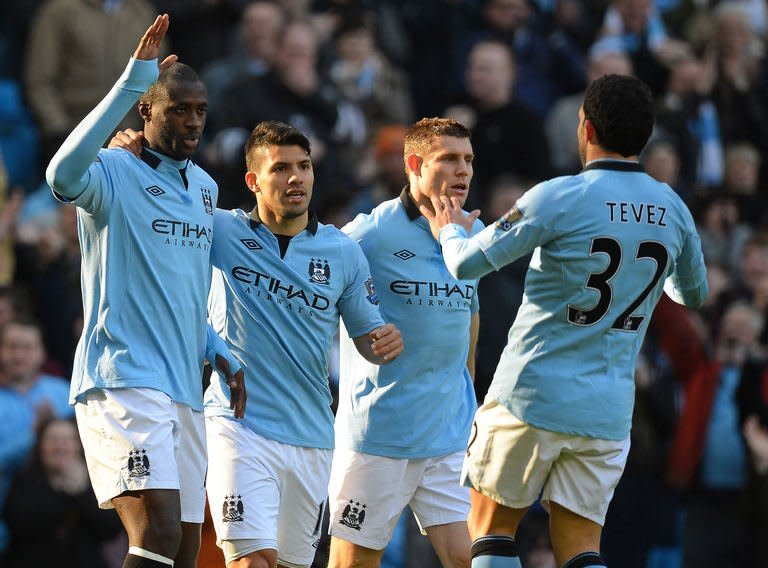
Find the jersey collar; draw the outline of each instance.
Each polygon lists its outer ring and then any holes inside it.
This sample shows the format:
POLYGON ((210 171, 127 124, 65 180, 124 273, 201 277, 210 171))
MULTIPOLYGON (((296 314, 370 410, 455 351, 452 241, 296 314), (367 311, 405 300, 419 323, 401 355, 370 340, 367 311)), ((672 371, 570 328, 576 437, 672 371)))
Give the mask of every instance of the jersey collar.
POLYGON ((402 190, 399 197, 401 202, 410 221, 413 221, 422 216, 417 206, 410 195, 409 190, 409 185, 406 185, 402 190))
POLYGON ((190 161, 191 160, 187 159, 181 161, 168 157, 161 153, 144 146, 141 151, 140 158, 143 161, 153 169, 157 169, 164 162, 177 170, 184 169, 189 165, 190 161))
MULTIPOLYGON (((308 217, 308 223, 306 229, 312 236, 316 235, 318 228, 318 218, 315 211, 310 209, 308 217)), ((255 205, 249 214, 249 224, 254 231, 258 226, 262 224, 258 214, 258 207, 255 205)))
POLYGON ((631 172, 644 172, 644 168, 639 162, 607 159, 598 159, 590 162, 584 167, 582 171, 585 171, 597 169, 618 171, 631 172))

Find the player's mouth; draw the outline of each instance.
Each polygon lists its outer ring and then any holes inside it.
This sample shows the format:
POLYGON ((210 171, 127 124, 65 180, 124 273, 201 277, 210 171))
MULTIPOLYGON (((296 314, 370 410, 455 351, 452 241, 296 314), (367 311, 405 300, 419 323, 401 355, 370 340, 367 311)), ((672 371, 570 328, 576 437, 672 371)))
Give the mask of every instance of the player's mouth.
POLYGON ((199 135, 187 135, 182 138, 182 143, 185 149, 192 150, 196 149, 199 143, 199 135))
POLYGON ((297 190, 291 189, 286 194, 286 198, 289 203, 294 204, 298 204, 303 203, 306 197, 306 193, 302 190, 297 190))
POLYGON ((450 193, 454 195, 458 194, 461 195, 465 195, 468 191, 468 185, 466 184, 461 183, 450 186, 450 193))

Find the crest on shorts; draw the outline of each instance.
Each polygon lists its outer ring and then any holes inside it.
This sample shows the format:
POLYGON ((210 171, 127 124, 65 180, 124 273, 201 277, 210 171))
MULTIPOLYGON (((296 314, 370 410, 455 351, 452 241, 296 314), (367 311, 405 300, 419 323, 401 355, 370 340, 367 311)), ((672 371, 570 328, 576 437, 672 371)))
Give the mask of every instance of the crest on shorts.
POLYGON ((512 225, 522 217, 522 213, 517 206, 513 206, 507 213, 497 220, 496 225, 497 228, 503 231, 507 231, 511 229, 512 225))
POLYGON ((140 478, 148 476, 150 472, 150 462, 145 449, 139 449, 135 448, 129 451, 127 466, 130 478, 140 478))
POLYGON ((203 187, 201 186, 200 190, 203 203, 206 214, 213 215, 213 204, 212 200, 211 191, 209 188, 203 187))
POLYGON ((222 509, 222 517, 223 522, 238 522, 243 521, 244 508, 241 495, 230 494, 225 496, 222 509))
POLYGON ((356 501, 349 500, 342 513, 340 521, 340 524, 359 531, 364 521, 366 512, 365 511, 366 505, 356 501))
POLYGON ((329 282, 331 273, 329 264, 327 259, 311 258, 309 265, 309 278, 311 282, 324 285, 329 285, 329 282))

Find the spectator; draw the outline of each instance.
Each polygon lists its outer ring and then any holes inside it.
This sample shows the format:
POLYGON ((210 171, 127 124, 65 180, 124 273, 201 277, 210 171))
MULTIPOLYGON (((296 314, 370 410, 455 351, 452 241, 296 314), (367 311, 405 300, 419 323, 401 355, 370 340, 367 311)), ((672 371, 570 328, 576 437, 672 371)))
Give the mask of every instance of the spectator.
MULTIPOLYGON (((26 95, 41 132, 43 163, 47 163, 66 136, 99 101, 119 76, 135 46, 135 38, 141 36, 154 18, 154 9, 148 0, 48 0, 40 8, 33 20, 27 47, 24 77, 26 95)), ((138 115, 133 113, 121 126, 138 126, 138 115)))
POLYGON ((477 190, 469 194, 474 203, 481 202, 485 199, 489 183, 500 174, 509 173, 535 180, 545 177, 548 171, 548 150, 542 122, 536 114, 513 97, 513 90, 516 78, 516 65, 514 55, 503 42, 492 40, 484 40, 474 45, 469 55, 469 62, 466 72, 467 99, 448 109, 445 114, 463 121, 472 132, 472 142, 475 153, 474 170, 474 182, 477 190))
MULTIPOLYGON (((578 110, 583 101, 584 92, 575 94, 560 98, 553 107, 547 117, 545 125, 552 166, 557 174, 574 174, 582 168, 579 158, 577 139, 573 134, 578 126, 578 110)), ((591 54, 588 61, 587 74, 587 81, 591 82, 600 77, 607 74, 632 75, 632 63, 623 51, 598 51, 591 54)))
POLYGON ((44 374, 40 371, 46 359, 41 330, 38 324, 29 319, 16 319, 7 323, 0 334, 0 364, 3 368, 5 384, 20 397, 29 403, 43 416, 50 414, 58 418, 69 418, 74 416, 74 409, 69 404, 69 384, 65 379, 44 374))
POLYGON ((285 16, 281 6, 274 0, 257 0, 248 4, 243 10, 239 28, 239 41, 234 53, 225 58, 214 60, 203 70, 202 77, 208 89, 209 109, 210 116, 217 116, 220 111, 221 96, 229 87, 245 77, 252 76, 258 77, 267 73, 271 66, 275 51, 278 34, 284 24, 285 16))
POLYGON ((5 507, 5 516, 10 534, 10 544, 5 566, 9 568, 25 568, 33 566, 55 566, 63 568, 107 568, 101 545, 121 533, 121 526, 115 511, 100 510, 89 484, 88 475, 76 427, 72 420, 54 419, 41 425, 32 463, 15 477, 5 507))
POLYGON ((241 173, 244 167, 241 148, 250 128, 265 119, 286 122, 306 133, 311 142, 315 172, 315 192, 313 206, 321 211, 324 193, 330 191, 342 176, 339 149, 340 144, 362 145, 366 137, 365 119, 359 109, 344 100, 335 88, 321 77, 317 68, 318 37, 308 21, 292 21, 285 26, 279 38, 273 70, 261 77, 245 77, 222 94, 221 116, 213 126, 218 131, 213 148, 219 183, 223 189, 220 206, 225 207, 233 200, 240 201, 241 173), (226 187, 237 189, 237 196, 226 196, 226 187))
POLYGON ((362 189, 349 206, 349 213, 353 216, 359 213, 367 213, 376 206, 385 201, 397 197, 407 181, 403 164, 404 143, 406 128, 401 125, 390 125, 380 128, 374 137, 373 150, 373 179, 362 189))
POLYGON ((759 175, 761 164, 761 157, 756 148, 749 144, 733 144, 726 148, 724 161, 725 165, 722 191, 735 199, 739 209, 740 217, 750 224, 763 228, 768 228, 768 213, 765 208, 768 204, 768 198, 759 186, 759 175))
POLYGON ((330 78, 346 98, 360 106, 366 117, 368 128, 375 130, 388 123, 407 124, 412 120, 413 113, 410 98, 410 91, 407 78, 402 71, 391 64, 377 48, 373 31, 369 25, 361 19, 348 19, 336 30, 335 41, 336 53, 330 67, 330 78))
POLYGON ((733 274, 738 274, 739 264, 744 247, 752 232, 750 226, 741 221, 739 209, 736 201, 732 195, 714 194, 704 201, 698 216, 699 222, 697 226, 706 263, 716 263, 724 267, 733 274))

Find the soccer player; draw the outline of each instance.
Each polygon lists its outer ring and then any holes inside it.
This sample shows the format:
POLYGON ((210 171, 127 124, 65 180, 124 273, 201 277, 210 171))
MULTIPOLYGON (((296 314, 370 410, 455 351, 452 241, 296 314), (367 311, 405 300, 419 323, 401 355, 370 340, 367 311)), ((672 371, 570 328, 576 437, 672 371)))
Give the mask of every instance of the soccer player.
POLYGON ((159 16, 142 37, 122 77, 101 102, 69 136, 48 167, 47 179, 59 199, 77 206, 82 258, 84 329, 77 348, 70 395, 75 410, 93 487, 102 508, 115 507, 130 539, 124 568, 142 568, 172 566, 194 567, 204 510, 205 445, 201 374, 204 357, 224 370, 236 416, 244 414, 245 394, 241 370, 222 342, 206 324, 206 305, 210 282, 210 250, 217 186, 205 172, 189 160, 198 143, 205 121, 207 106, 205 88, 191 68, 175 62, 175 55, 164 59, 158 80, 157 49, 170 24, 167 15, 159 16), (122 150, 101 150, 101 145, 138 98, 147 144, 140 159, 122 150))
POLYGON ((533 251, 526 279, 524 298, 484 404, 478 409, 463 471, 463 482, 471 487, 472 506, 468 522, 472 538, 472 568, 520 567, 514 537, 521 518, 543 489, 543 501, 549 507, 551 537, 558 566, 569 568, 605 567, 598 553, 605 514, 627 459, 634 395, 634 363, 655 305, 664 290, 676 301, 695 308, 701 305, 707 293, 707 279, 699 239, 690 213, 673 189, 645 174, 637 159, 652 130, 654 120, 652 95, 644 83, 628 76, 608 75, 590 84, 579 112, 578 141, 583 170, 580 174, 546 181, 529 190, 506 215, 471 239, 466 232, 475 213, 467 217, 451 199, 436 200, 433 211, 421 208, 440 238, 447 266, 459 278, 477 278, 533 251))
POLYGON ((214 375, 205 396, 209 465, 206 487, 215 527, 228 567, 302 567, 311 565, 319 539, 331 466, 333 442, 333 418, 328 380, 328 355, 341 315, 358 353, 372 364, 389 366, 402 350, 403 343, 398 329, 382 320, 368 264, 358 244, 331 225, 321 224, 309 209, 314 179, 309 140, 299 130, 277 121, 257 124, 246 145, 246 184, 258 201, 250 212, 217 210, 211 259, 214 267, 208 317, 247 371, 250 400, 244 421, 233 421, 225 381, 214 375))
MULTIPOLYGON (((349 341, 342 341, 339 407, 336 422, 336 446, 329 488, 332 532, 330 567, 335 568, 378 566, 403 508, 409 505, 445 567, 468 567, 470 542, 466 522, 469 505, 469 491, 459 484, 461 465, 476 404, 472 381, 475 347, 479 322, 476 279, 456 279, 449 274, 442 259, 439 246, 417 206, 431 207, 430 197, 449 196, 461 204, 466 200, 473 171, 473 153, 468 130, 455 120, 428 117, 410 126, 405 137, 404 160, 409 183, 399 197, 381 203, 369 214, 361 214, 342 229, 360 244, 368 259, 381 303, 382 316, 400 328, 407 348, 399 359, 386 367, 370 364, 355 353, 349 341)), ((474 230, 479 231, 483 225, 476 221, 474 230)))

